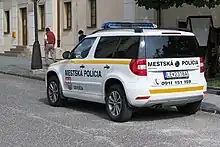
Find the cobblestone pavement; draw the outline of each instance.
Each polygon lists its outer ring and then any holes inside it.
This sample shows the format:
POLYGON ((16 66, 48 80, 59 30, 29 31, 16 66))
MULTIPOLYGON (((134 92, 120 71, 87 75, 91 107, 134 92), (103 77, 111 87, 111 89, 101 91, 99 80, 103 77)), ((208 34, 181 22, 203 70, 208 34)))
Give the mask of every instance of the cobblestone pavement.
MULTIPOLYGON (((68 106, 64 107, 52 107, 48 105, 46 98, 45 85, 43 81, 36 80, 12 76, 0 74, 0 147, 18 147, 22 146, 27 147, 145 147, 143 146, 152 147, 216 147, 220 146, 220 142, 219 138, 220 134, 220 115, 201 111, 194 115, 182 115, 173 110, 154 110, 144 109, 139 112, 134 114, 133 118, 129 122, 123 123, 116 123, 109 120, 106 114, 104 105, 80 101, 70 101, 68 106)), ((214 95, 208 95, 207 100, 212 98, 215 99, 214 95)))
MULTIPOLYGON (((45 80, 44 79, 46 68, 47 67, 43 66, 43 69, 39 70, 32 71, 31 68, 31 59, 26 57, 16 57, 0 56, 0 73, 6 73, 8 74, 21 76, 33 78, 41 80, 45 80)), ((44 65, 44 59, 42 59, 43 65, 44 65)))

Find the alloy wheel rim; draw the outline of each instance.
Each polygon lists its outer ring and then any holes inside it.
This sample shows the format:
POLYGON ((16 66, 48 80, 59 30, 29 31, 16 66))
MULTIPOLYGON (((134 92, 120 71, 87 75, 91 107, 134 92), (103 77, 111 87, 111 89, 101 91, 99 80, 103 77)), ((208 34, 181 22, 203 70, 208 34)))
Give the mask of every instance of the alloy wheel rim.
POLYGON ((53 81, 49 84, 48 93, 49 98, 53 104, 54 103, 58 100, 58 88, 57 84, 53 81))
POLYGON ((112 91, 109 96, 108 99, 108 106, 110 113, 114 116, 118 116, 120 114, 122 107, 122 102, 120 94, 116 91, 112 91))

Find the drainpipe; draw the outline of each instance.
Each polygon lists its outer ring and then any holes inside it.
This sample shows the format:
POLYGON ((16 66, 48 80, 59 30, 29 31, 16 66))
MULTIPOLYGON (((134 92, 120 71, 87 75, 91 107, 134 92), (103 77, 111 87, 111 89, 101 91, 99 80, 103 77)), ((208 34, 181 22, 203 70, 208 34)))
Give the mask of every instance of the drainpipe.
POLYGON ((60 47, 60 0, 57 0, 57 47, 60 47))
POLYGON ((157 18, 157 26, 160 27, 161 27, 161 10, 160 6, 157 10, 156 8, 157 18))
MULTIPOLYGON (((75 16, 76 21, 75 19, 76 28, 75 26, 74 26, 76 29, 76 33, 77 35, 74 36, 76 36, 75 39, 74 46, 77 44, 78 40, 78 33, 79 28, 78 21, 79 16, 78 13, 78 0, 76 0, 76 6, 75 11, 76 15, 75 13, 76 18, 75 16)), ((84 31, 85 33, 85 30, 84 31)))

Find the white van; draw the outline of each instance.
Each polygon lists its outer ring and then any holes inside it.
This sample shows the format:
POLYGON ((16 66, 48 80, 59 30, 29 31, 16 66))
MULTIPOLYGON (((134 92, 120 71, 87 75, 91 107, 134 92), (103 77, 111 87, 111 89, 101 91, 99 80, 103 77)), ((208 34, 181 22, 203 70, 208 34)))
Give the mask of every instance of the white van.
POLYGON ((70 98, 96 102, 105 104, 108 115, 114 121, 128 121, 132 116, 133 109, 139 107, 149 107, 176 106, 180 112, 192 114, 198 112, 202 100, 207 88, 207 84, 204 75, 204 67, 203 58, 201 57, 196 38, 194 34, 186 31, 153 28, 147 27, 138 27, 138 24, 124 27, 122 24, 106 23, 104 28, 84 38, 71 52, 67 51, 63 53, 64 60, 53 64, 49 68, 46 75, 47 94, 50 105, 55 106, 60 106, 70 98))

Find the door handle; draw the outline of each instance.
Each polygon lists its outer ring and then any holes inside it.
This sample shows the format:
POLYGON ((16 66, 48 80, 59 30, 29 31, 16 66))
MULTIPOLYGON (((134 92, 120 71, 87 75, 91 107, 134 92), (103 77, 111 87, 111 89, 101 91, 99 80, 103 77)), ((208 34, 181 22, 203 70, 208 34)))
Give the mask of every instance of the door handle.
POLYGON ((104 66, 105 69, 109 69, 111 67, 107 65, 104 66))
POLYGON ((83 65, 81 65, 80 68, 85 68, 85 66, 83 65))

